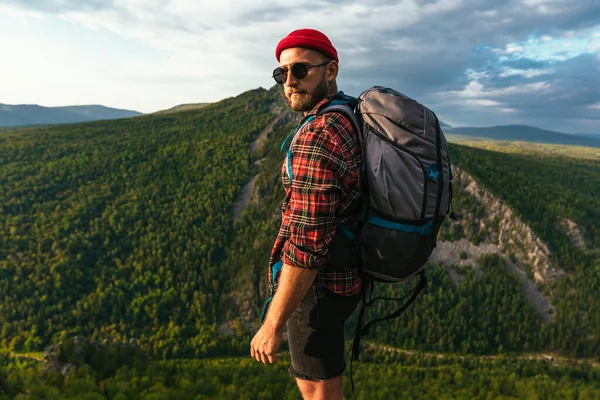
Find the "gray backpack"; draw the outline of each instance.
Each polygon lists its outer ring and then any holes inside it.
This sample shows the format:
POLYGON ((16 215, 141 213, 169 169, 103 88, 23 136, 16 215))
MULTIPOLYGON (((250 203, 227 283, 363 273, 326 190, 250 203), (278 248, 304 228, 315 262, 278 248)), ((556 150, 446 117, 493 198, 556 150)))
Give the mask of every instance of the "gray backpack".
MULTIPOLYGON (((358 130, 362 148, 364 174, 363 185, 363 206, 362 225, 358 239, 362 262, 362 272, 377 281, 392 282, 402 281, 420 272, 436 244, 436 236, 441 224, 450 210, 452 175, 447 142, 437 117, 431 110, 414 100, 392 89, 376 86, 363 92, 357 99, 338 93, 335 100, 326 104, 318 113, 339 112, 351 118, 358 130)), ((345 234, 352 235, 345 228, 341 227, 345 234)))
MULTIPOLYGON (((354 231, 344 227, 337 228, 353 240, 360 256, 364 280, 363 305, 360 311, 353 351, 353 360, 358 357, 360 337, 368 333, 368 329, 375 323, 397 317, 411 304, 426 284, 423 268, 436 244, 437 233, 446 216, 450 211, 452 196, 452 176, 447 142, 437 117, 431 110, 414 100, 392 89, 376 86, 365 91, 356 99, 339 92, 333 101, 325 104, 317 113, 339 112, 349 117, 359 133, 363 155, 362 208, 359 229, 354 231), (404 298, 391 300, 403 300, 409 297, 400 309, 388 316, 364 323, 365 307, 382 298, 371 299, 374 282, 400 282, 418 274, 420 278, 419 284, 404 298)), ((455 218, 453 210, 449 217, 455 218)))

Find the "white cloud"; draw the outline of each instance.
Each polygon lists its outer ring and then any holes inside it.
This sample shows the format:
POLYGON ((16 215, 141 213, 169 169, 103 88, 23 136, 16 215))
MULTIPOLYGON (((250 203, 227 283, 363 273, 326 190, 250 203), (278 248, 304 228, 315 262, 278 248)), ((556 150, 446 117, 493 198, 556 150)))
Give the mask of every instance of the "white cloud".
POLYGON ((573 0, 524 0, 523 4, 533 10, 543 15, 557 15, 564 11, 567 8, 573 5, 567 3, 573 3, 573 0))
MULTIPOLYGON (((86 96, 76 95, 68 87, 76 87, 89 93, 101 92, 108 81, 99 86, 98 70, 112 70, 113 85, 120 88, 129 87, 129 94, 108 102, 112 105, 126 102, 144 112, 172 106, 174 94, 179 93, 182 99, 174 102, 195 101, 214 101, 258 86, 269 87, 274 84, 269 74, 276 65, 274 54, 275 45, 284 36, 296 27, 312 27, 323 30, 331 37, 339 52, 342 64, 351 59, 354 68, 366 68, 373 65, 374 59, 362 55, 374 49, 369 35, 402 26, 407 27, 418 23, 428 15, 458 7, 460 2, 442 0, 421 8, 411 0, 406 0, 393 4, 374 4, 371 8, 361 4, 335 4, 317 0, 308 0, 300 4, 279 0, 201 2, 189 0, 164 1, 152 0, 122 0, 94 9, 79 7, 77 3, 56 2, 54 8, 47 3, 47 12, 31 11, 23 3, 22 7, 10 6, 11 13, 27 19, 30 14, 43 19, 46 26, 61 22, 70 26, 72 32, 84 28, 83 32, 93 32, 99 37, 112 35, 139 46, 152 53, 151 60, 114 53, 109 47, 102 48, 104 59, 92 65, 80 59, 74 60, 71 68, 67 68, 49 54, 46 58, 47 70, 40 74, 37 89, 56 94, 56 82, 63 82, 62 95, 70 93, 71 102, 80 101, 86 96), (161 84, 161 95, 150 98, 137 92, 144 85, 155 87, 161 84), (327 15, 338 15, 345 24, 331 24, 327 15), (364 23, 365 15, 378 22, 377 27, 364 23), (283 15, 294 15, 293 23, 283 15), (190 98, 195 87, 196 99, 190 98), (77 78, 84 82, 77 85, 77 78)), ((414 53, 428 48, 414 39, 391 36, 378 43, 378 47, 392 51, 402 50, 414 53)), ((61 40, 33 40, 33 36, 24 31, 15 30, 13 35, 18 43, 23 35, 32 38, 26 46, 33 51, 59 47, 61 40)), ((18 100, 28 96, 39 101, 40 96, 32 91, 13 88, 10 98, 18 100)), ((17 77, 22 69, 27 71, 26 58, 12 58, 10 68, 17 77)), ((41 38, 52 31, 48 28, 45 34, 38 32, 41 38)), ((98 53, 91 49, 83 53, 98 53)))
POLYGON ((498 10, 487 10, 483 11, 475 11, 475 15, 478 17, 485 18, 497 18, 499 13, 498 10))
POLYGON ((593 104, 592 104, 588 106, 589 109, 596 110, 600 110, 600 102, 598 102, 593 104))
POLYGON ((492 51, 499 55, 499 61, 503 62, 509 60, 528 59, 541 62, 551 62, 564 61, 585 54, 593 54, 597 52, 599 47, 598 41, 596 36, 600 31, 600 25, 599 25, 576 32, 572 31, 567 31, 561 36, 553 36, 543 35, 540 37, 533 37, 524 41, 508 43, 502 48, 494 48, 492 51))
POLYGON ((484 78, 488 78, 490 74, 485 71, 477 71, 473 69, 468 69, 465 71, 465 75, 469 78, 468 79, 472 81, 477 81, 484 78))
POLYGON ((499 106, 503 104, 497 101, 485 99, 467 99, 463 101, 463 104, 465 104, 473 106, 487 106, 485 107, 492 106, 499 106))
POLYGON ((484 93, 484 86, 477 80, 472 80, 463 90, 458 92, 453 92, 459 97, 467 98, 476 97, 481 97, 484 93))
MULTIPOLYGON (((536 107, 543 107, 550 98, 573 95, 573 87, 588 89, 587 98, 592 103, 599 100, 587 71, 575 69, 568 77, 575 77, 557 93, 556 77, 562 63, 582 55, 597 55, 600 69, 600 26, 580 29, 594 23, 594 0, 517 0, 512 8, 494 0, 432 0, 425 2, 414 0, 373 0, 368 3, 358 1, 306 0, 302 2, 226 0, 214 1, 176 0, 0 0, 1 48, 3 52, 0 75, 12 78, 2 82, 0 103, 27 102, 51 105, 93 102, 145 111, 152 111, 187 102, 214 101, 260 86, 269 87, 275 83, 269 75, 276 64, 274 49, 277 41, 295 28, 311 27, 325 31, 337 47, 341 61, 340 88, 358 90, 372 84, 386 84, 427 100, 436 99, 439 104, 463 104, 500 115, 514 113, 524 114, 536 107), (564 12, 559 18, 551 14, 558 8, 564 12)), ((554 112, 547 120, 566 117, 554 112)), ((461 120, 449 115, 448 120, 461 120)))
POLYGON ((384 43, 382 47, 387 50, 409 51, 414 52, 418 52, 423 49, 423 46, 426 45, 416 38, 401 37, 400 38, 391 39, 384 43))
POLYGON ((512 44, 512 43, 507 45, 504 51, 504 53, 508 54, 519 53, 525 51, 525 47, 521 46, 522 45, 512 44))
POLYGON ((468 83, 463 90, 446 92, 448 98, 456 97, 461 99, 468 98, 472 99, 481 98, 487 99, 492 98, 499 98, 511 95, 536 92, 540 94, 550 88, 551 84, 545 81, 528 84, 509 86, 500 88, 486 89, 482 83, 476 80, 473 80, 468 83))
POLYGON ((10 4, 4 4, 0 3, 0 15, 5 15, 15 20, 26 19, 30 18, 39 19, 43 17, 43 13, 35 10, 18 7, 10 4))
POLYGON ((525 78, 531 78, 543 75, 553 74, 556 70, 548 68, 546 69, 529 69, 527 70, 521 69, 505 68, 498 76, 503 78, 511 76, 521 76, 525 78))

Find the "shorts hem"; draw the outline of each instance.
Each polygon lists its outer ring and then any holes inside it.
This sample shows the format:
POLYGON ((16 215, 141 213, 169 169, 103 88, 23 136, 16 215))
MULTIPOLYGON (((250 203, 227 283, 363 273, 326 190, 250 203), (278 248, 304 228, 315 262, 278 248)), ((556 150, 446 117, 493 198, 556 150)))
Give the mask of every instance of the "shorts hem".
POLYGON ((338 377, 339 376, 343 375, 343 374, 345 370, 346 366, 344 363, 344 366, 340 372, 335 374, 323 376, 310 376, 302 374, 298 372, 291 365, 288 369, 289 374, 293 377, 301 380, 312 381, 319 381, 333 379, 338 377))

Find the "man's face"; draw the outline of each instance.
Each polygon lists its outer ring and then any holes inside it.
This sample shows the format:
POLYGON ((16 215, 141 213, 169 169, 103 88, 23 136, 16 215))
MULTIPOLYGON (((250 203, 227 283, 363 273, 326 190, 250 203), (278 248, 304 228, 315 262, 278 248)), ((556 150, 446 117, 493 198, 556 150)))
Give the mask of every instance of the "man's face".
POLYGON ((291 71, 292 65, 300 62, 310 66, 321 64, 327 59, 320 53, 311 49, 299 48, 289 48, 281 52, 280 59, 280 67, 288 70, 286 81, 284 83, 284 91, 286 99, 291 109, 298 112, 308 112, 312 110, 316 104, 328 95, 330 84, 328 79, 332 76, 328 71, 329 64, 308 69, 308 75, 302 79, 298 79, 294 77, 291 71))

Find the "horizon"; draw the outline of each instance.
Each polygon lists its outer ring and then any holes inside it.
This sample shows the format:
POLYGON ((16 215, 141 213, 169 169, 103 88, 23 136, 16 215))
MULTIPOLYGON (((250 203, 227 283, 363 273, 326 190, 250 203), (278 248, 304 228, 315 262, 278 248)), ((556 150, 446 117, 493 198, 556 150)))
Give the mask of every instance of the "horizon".
POLYGON ((310 0, 299 6, 280 5, 272 6, 264 2, 245 3, 240 0, 233 0, 223 4, 203 4, 189 0, 173 0, 159 5, 131 0, 82 2, 51 0, 4 0, 0 5, 0 21, 5 33, 0 40, 6 62, 0 65, 0 76, 11 77, 4 82, 0 103, 60 107, 94 105, 150 113, 189 103, 213 103, 259 87, 270 88, 275 84, 270 75, 277 64, 273 53, 277 42, 295 28, 312 27, 327 34, 340 54, 340 74, 337 87, 354 96, 372 85, 388 86, 400 91, 433 109, 442 121, 452 126, 486 127, 508 125, 525 125, 558 132, 577 133, 599 132, 600 120, 600 6, 596 1, 514 0, 508 5, 489 0, 474 4, 474 0, 421 2, 378 0, 368 7, 352 1, 341 6, 329 1, 310 0), (333 12, 343 24, 331 25, 324 16, 333 12))
MULTIPOLYGON (((513 123, 507 123, 499 125, 448 125, 442 120, 440 120, 441 123, 446 125, 450 129, 469 129, 473 128, 478 129, 507 128, 505 127, 523 127, 536 129, 560 134, 577 135, 596 135, 600 136, 600 131, 596 132, 574 132, 574 133, 542 128, 536 126, 513 123)), ((58 108, 81 107, 103 107, 123 111, 139 112, 139 116, 150 115, 163 111, 182 106, 197 104, 202 104, 202 102, 196 103, 186 103, 178 104, 163 110, 159 110, 148 113, 142 113, 135 110, 115 108, 101 104, 74 104, 66 105, 50 106, 39 104, 12 104, 0 103, 0 106, 36 106, 46 108, 58 108)), ((48 124, 44 123, 34 124, 35 125, 47 125, 79 123, 86 123, 85 121, 83 122, 77 122, 55 123, 48 124)), ((22 126, 20 124, 15 126, 8 126, 4 127, 0 126, 0 129, 5 128, 13 128, 17 129, 22 126)), ((204 104, 214 104, 226 99, 224 98, 213 102, 208 102, 204 104)), ((460 133, 446 132, 446 135, 463 135, 460 133)), ((259 88, 249 90, 270 90, 267 88, 259 87, 259 88)), ((132 117, 123 117, 126 119, 132 117)), ((22 125, 23 126, 32 126, 30 125, 22 125)))

